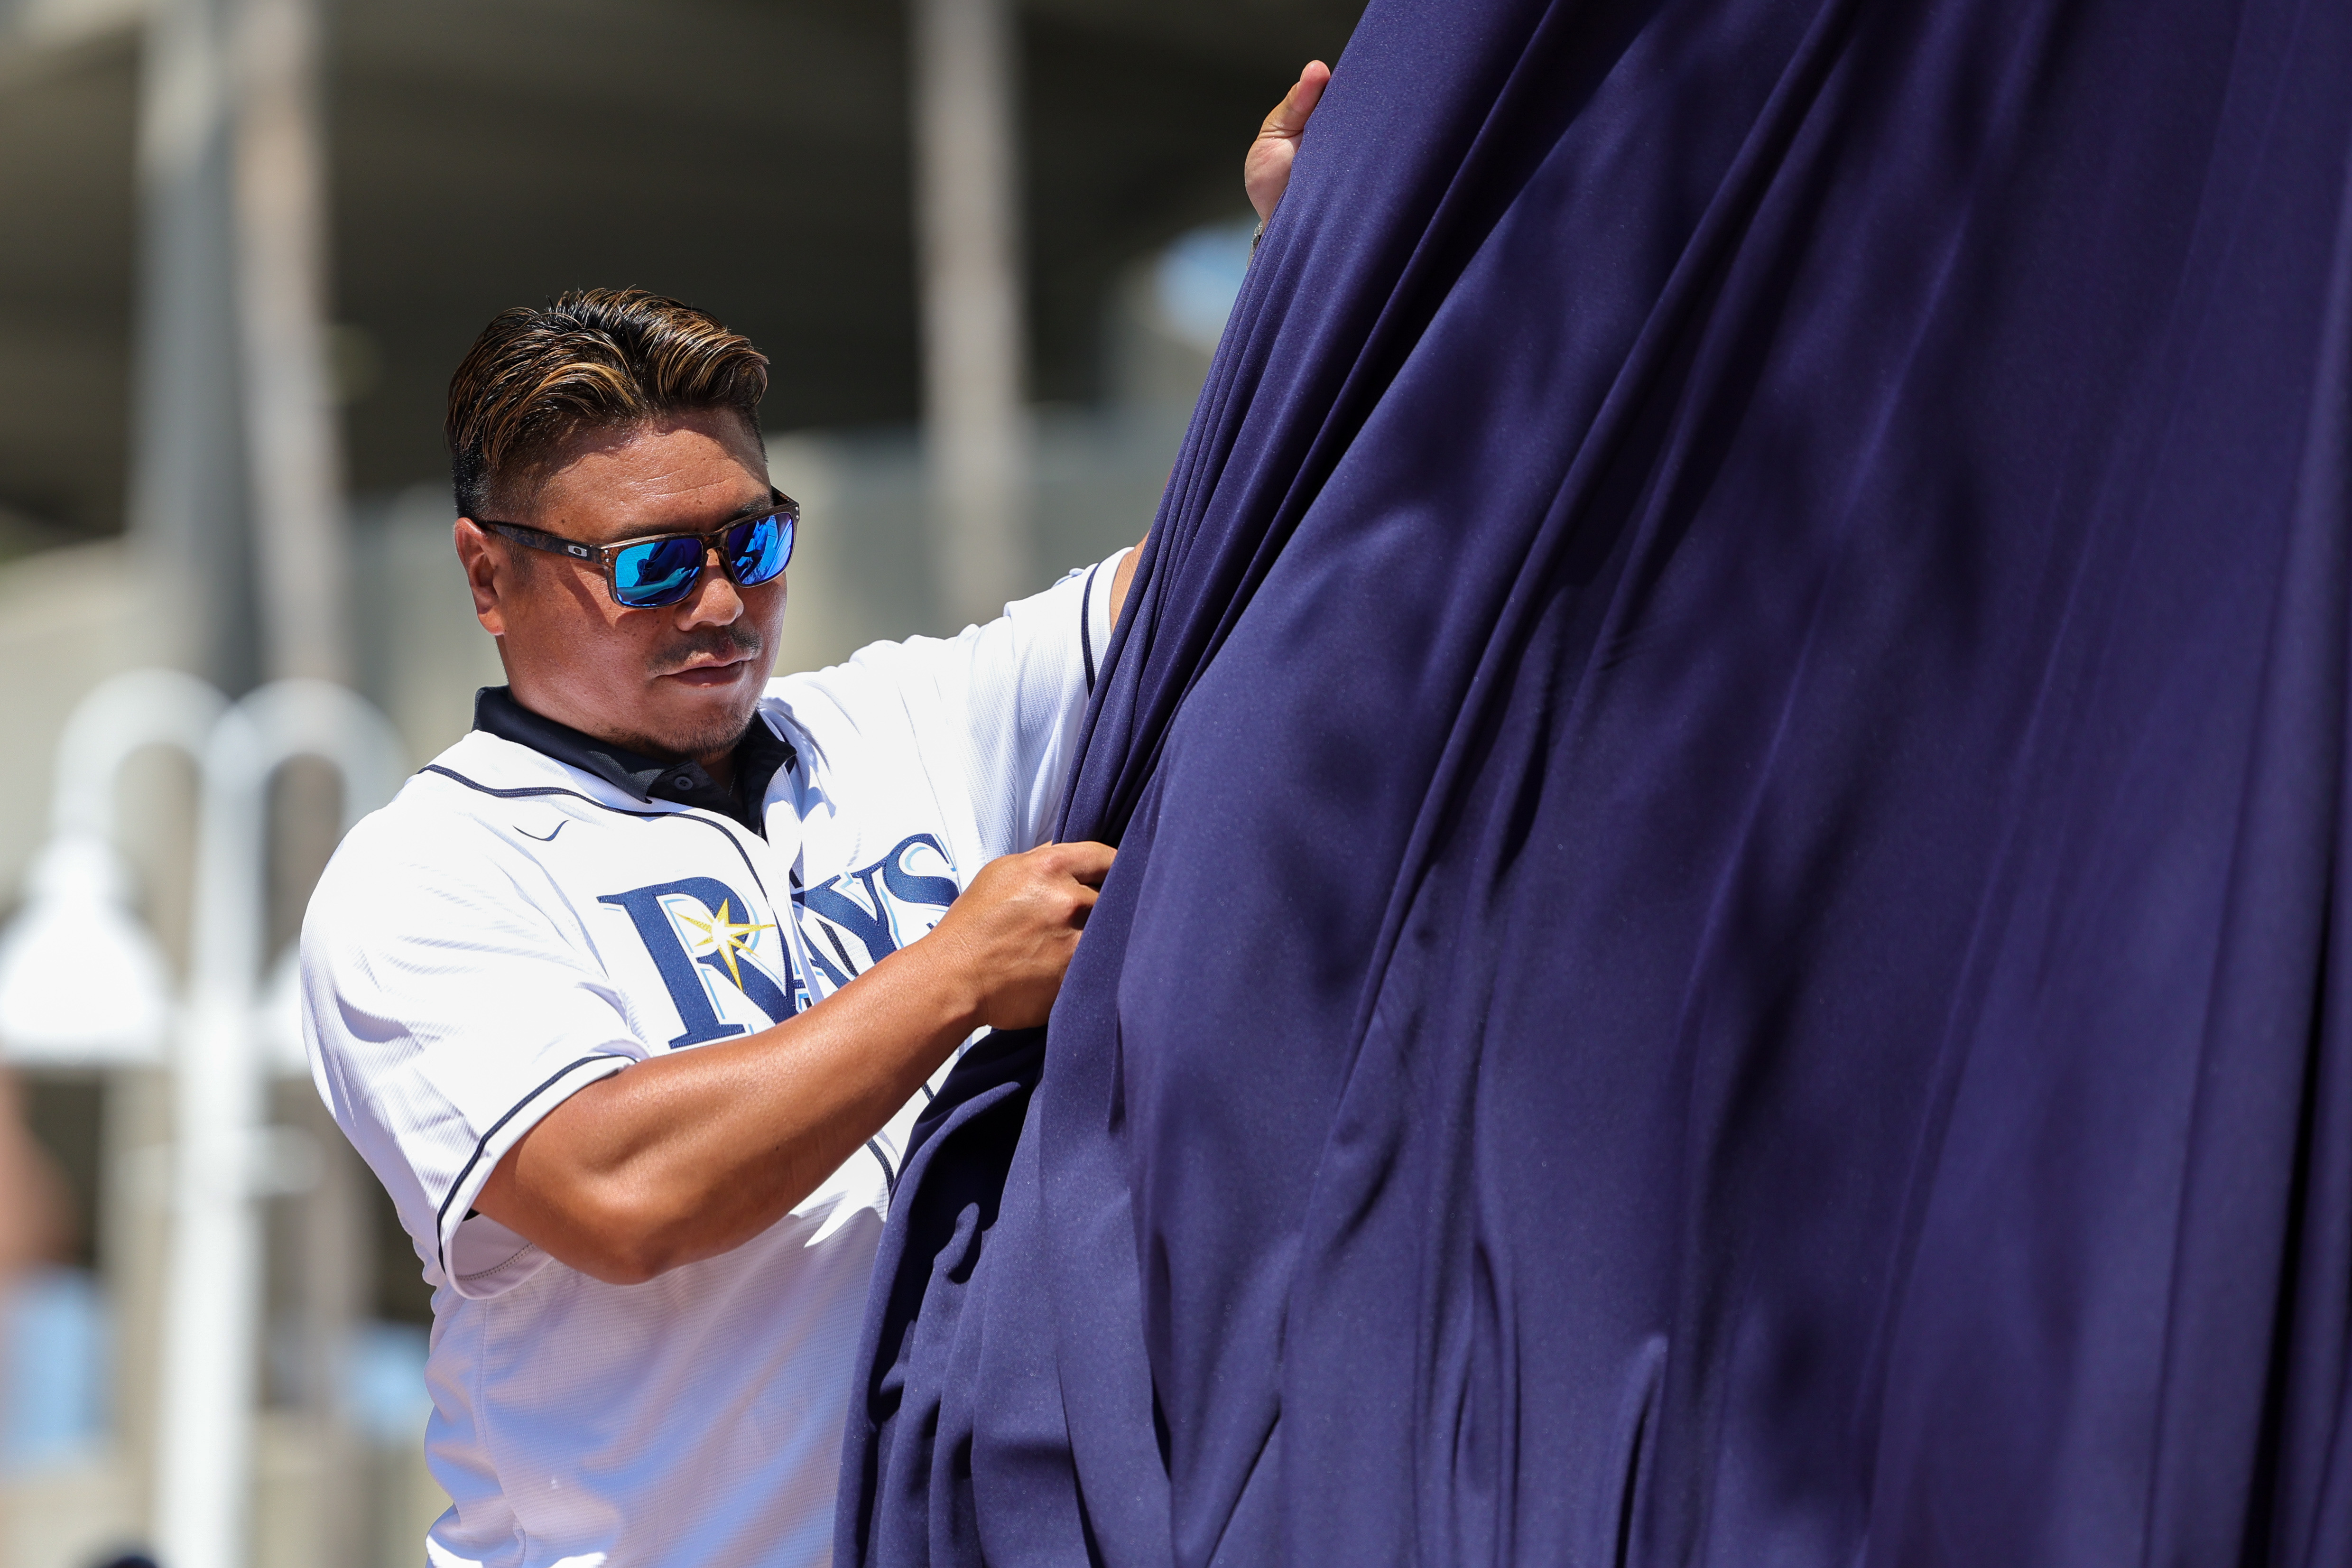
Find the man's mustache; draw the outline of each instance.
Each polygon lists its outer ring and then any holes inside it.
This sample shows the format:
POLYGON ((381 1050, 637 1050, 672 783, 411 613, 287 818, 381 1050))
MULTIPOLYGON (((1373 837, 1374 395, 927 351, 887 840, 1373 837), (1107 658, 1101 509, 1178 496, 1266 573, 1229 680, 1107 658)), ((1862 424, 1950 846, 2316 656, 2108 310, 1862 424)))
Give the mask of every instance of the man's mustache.
POLYGON ((755 659, 763 652, 764 639, 756 629, 734 624, 689 634, 668 647, 653 661, 650 673, 656 677, 675 674, 702 663, 730 663, 740 658, 755 659))

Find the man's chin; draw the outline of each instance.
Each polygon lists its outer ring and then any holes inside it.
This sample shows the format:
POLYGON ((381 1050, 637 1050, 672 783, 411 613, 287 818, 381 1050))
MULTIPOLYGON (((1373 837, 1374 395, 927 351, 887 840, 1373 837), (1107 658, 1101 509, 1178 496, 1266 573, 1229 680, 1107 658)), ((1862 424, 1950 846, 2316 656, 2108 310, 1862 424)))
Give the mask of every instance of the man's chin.
POLYGON ((676 756, 702 757, 730 750, 749 729, 761 694, 761 686, 747 678, 738 686, 717 688, 682 686, 665 679, 656 685, 667 688, 657 716, 658 732, 649 737, 658 750, 676 756))

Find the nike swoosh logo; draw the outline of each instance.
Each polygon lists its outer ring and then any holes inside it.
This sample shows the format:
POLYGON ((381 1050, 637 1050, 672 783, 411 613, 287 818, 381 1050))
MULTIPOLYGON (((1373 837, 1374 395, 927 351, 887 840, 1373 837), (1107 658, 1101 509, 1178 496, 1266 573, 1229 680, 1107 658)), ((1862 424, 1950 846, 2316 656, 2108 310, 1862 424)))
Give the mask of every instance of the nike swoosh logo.
POLYGON ((530 834, 519 826, 515 830, 525 836, 542 842, 551 842, 568 823, 570 818, 560 820, 553 831, 543 837, 530 834))

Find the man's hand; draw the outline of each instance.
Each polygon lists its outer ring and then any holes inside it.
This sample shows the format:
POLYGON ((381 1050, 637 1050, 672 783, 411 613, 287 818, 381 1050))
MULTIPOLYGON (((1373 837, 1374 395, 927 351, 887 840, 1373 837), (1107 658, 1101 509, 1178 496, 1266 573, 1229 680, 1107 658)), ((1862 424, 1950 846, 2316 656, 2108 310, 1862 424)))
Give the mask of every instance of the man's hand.
POLYGON ((1281 103, 1267 116, 1245 156, 1244 175, 1246 193, 1261 222, 1270 217, 1286 188, 1300 138, 1331 75, 1328 66, 1318 60, 1309 62, 1281 103))
POLYGON ((581 1089, 547 1114, 497 1163, 476 1200, 478 1209, 568 1265, 608 1283, 631 1284, 742 1245, 783 1216, 890 1119, 961 1039, 980 1026, 1030 1026, 1045 1021, 1114 852, 1100 843, 1050 845, 984 866, 931 933, 890 954, 809 1010, 756 1035, 656 1057, 581 1089))
POLYGON ((1045 1024, 1115 852, 1098 842, 1047 845, 988 863, 925 940, 947 951, 974 990, 973 1027, 1020 1028, 1045 1024))

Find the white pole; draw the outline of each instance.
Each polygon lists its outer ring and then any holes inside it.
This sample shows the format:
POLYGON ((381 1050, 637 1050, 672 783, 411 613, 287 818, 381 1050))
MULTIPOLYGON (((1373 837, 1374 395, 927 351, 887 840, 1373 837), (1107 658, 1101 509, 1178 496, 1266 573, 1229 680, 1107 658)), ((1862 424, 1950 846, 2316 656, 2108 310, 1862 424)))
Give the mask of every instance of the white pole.
POLYGON ((167 1266, 157 1515, 158 1545, 166 1568, 246 1568, 259 1333, 261 1241, 257 1209, 266 1074, 257 1038, 255 1013, 266 907, 264 868, 268 781, 293 756, 313 754, 335 764, 343 780, 345 827, 397 789, 402 769, 399 742, 381 714, 348 690, 323 681, 289 679, 259 689, 228 711, 205 746, 191 987, 174 1073, 173 1218, 167 1266))
MULTIPOLYGON (((320 107, 320 0, 236 0, 235 39, 240 87, 235 142, 237 303, 263 668, 272 675, 349 682, 352 678, 347 523, 341 488, 341 448, 327 359, 326 172, 320 107)), ((320 1151, 319 1179, 301 1198, 301 1273, 307 1331, 305 1403, 314 1419, 310 1540, 298 1550, 327 1562, 352 1560, 363 1532, 356 1458, 340 1418, 338 1387, 365 1258, 354 1157, 339 1138, 320 1151)), ((296 841, 314 847, 324 838, 326 804, 314 790, 289 789, 279 799, 296 841)), ((258 1090, 255 1115, 267 1117, 267 1095, 258 1090)))
POLYGON ((315 0, 237 0, 236 41, 240 84, 235 156, 238 315, 266 666, 272 674, 349 681, 348 569, 339 436, 328 371, 325 332, 324 163, 319 109, 319 26, 315 0))
POLYGON ((151 599, 173 662, 233 689, 251 682, 254 660, 239 388, 231 184, 233 94, 225 0, 154 0, 143 61, 139 141, 142 273, 133 458, 128 525, 152 581, 151 599))
POLYGON ((173 1217, 167 1251, 156 1522, 161 1561, 170 1568, 245 1568, 252 1474, 260 1241, 249 1169, 261 1120, 261 1081, 248 1026, 262 921, 267 769, 257 730, 241 705, 220 721, 205 751, 199 822, 191 984, 174 1064, 173 1217))
POLYGON ((915 179, 923 339, 925 439, 936 567, 945 608, 959 621, 984 621, 1031 584, 1028 432, 1024 369, 1024 331, 1018 226, 1013 30, 1009 0, 912 0, 915 179))

